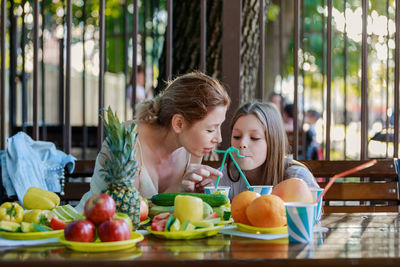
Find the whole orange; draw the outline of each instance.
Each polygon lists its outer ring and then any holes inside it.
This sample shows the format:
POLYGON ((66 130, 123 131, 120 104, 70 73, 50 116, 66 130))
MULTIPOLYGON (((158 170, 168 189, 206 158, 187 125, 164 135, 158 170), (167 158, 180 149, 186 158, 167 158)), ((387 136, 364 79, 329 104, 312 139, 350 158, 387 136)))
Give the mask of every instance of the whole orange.
POLYGON ((284 225, 287 223, 286 216, 286 212, 283 200, 279 197, 274 195, 264 195, 254 200, 247 208, 246 213, 247 217, 251 224, 252 225, 258 227, 279 227, 284 225))
POLYGON ((248 219, 247 220, 246 210, 247 208, 253 200, 260 197, 260 194, 253 191, 243 191, 234 197, 231 204, 231 214, 235 222, 250 225, 250 223, 248 219))

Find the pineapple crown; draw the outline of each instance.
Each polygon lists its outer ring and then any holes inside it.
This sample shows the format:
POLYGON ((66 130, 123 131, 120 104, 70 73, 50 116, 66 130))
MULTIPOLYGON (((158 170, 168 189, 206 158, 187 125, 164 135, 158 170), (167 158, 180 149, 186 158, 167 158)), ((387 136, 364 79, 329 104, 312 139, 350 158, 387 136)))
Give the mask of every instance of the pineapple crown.
POLYGON ((105 115, 101 117, 104 125, 104 129, 106 137, 106 143, 108 147, 109 154, 103 153, 105 157, 105 168, 100 170, 105 173, 105 181, 110 185, 133 187, 134 179, 138 170, 137 163, 135 159, 136 151, 135 145, 137 137, 137 128, 135 122, 128 126, 121 122, 119 120, 116 114, 109 107, 105 111, 105 115))

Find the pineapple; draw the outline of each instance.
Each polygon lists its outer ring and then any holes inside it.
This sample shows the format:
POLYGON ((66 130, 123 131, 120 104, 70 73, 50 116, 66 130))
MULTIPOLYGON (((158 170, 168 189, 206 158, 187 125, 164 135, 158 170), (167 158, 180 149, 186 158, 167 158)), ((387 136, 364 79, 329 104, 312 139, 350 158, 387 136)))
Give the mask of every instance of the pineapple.
POLYGON ((140 209, 141 197, 134 185, 134 179, 135 179, 139 169, 135 159, 136 151, 134 148, 137 137, 136 125, 135 124, 125 127, 124 123, 121 123, 118 118, 109 107, 105 115, 102 119, 104 124, 104 129, 106 137, 106 143, 108 147, 109 154, 105 154, 105 168, 99 170, 104 173, 107 186, 104 192, 109 195, 115 200, 117 212, 122 212, 128 215, 131 219, 135 229, 139 226, 140 220, 140 209))

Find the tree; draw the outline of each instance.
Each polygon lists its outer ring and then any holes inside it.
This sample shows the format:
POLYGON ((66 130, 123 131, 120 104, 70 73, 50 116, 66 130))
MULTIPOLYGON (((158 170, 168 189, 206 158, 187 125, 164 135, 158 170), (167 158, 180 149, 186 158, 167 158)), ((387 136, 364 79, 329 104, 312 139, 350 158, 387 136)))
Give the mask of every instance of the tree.
MULTIPOLYGON (((200 61, 200 1, 195 1, 186 0, 182 1, 174 1, 173 8, 173 63, 172 72, 173 76, 199 69, 200 61)), ((241 101, 244 102, 255 98, 258 84, 259 32, 258 22, 259 0, 242 0, 242 28, 241 51, 241 71, 240 75, 241 101)), ((223 4, 222 0, 214 1, 207 1, 207 74, 217 78, 221 79, 222 43, 222 12, 223 4)), ((166 73, 166 45, 164 45, 163 51, 160 60, 160 73, 155 94, 157 94, 165 87, 166 73)), ((264 0, 266 12, 269 6, 270 0, 264 0)))

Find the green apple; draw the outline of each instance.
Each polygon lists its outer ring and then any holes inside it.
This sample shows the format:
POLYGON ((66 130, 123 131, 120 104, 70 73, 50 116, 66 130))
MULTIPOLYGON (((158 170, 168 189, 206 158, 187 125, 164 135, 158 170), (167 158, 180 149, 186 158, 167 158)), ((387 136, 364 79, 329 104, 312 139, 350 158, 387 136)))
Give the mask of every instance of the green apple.
POLYGON ((132 221, 128 215, 124 213, 120 212, 119 212, 115 213, 115 214, 113 218, 116 219, 121 219, 127 222, 132 233, 133 229, 133 226, 132 221))

